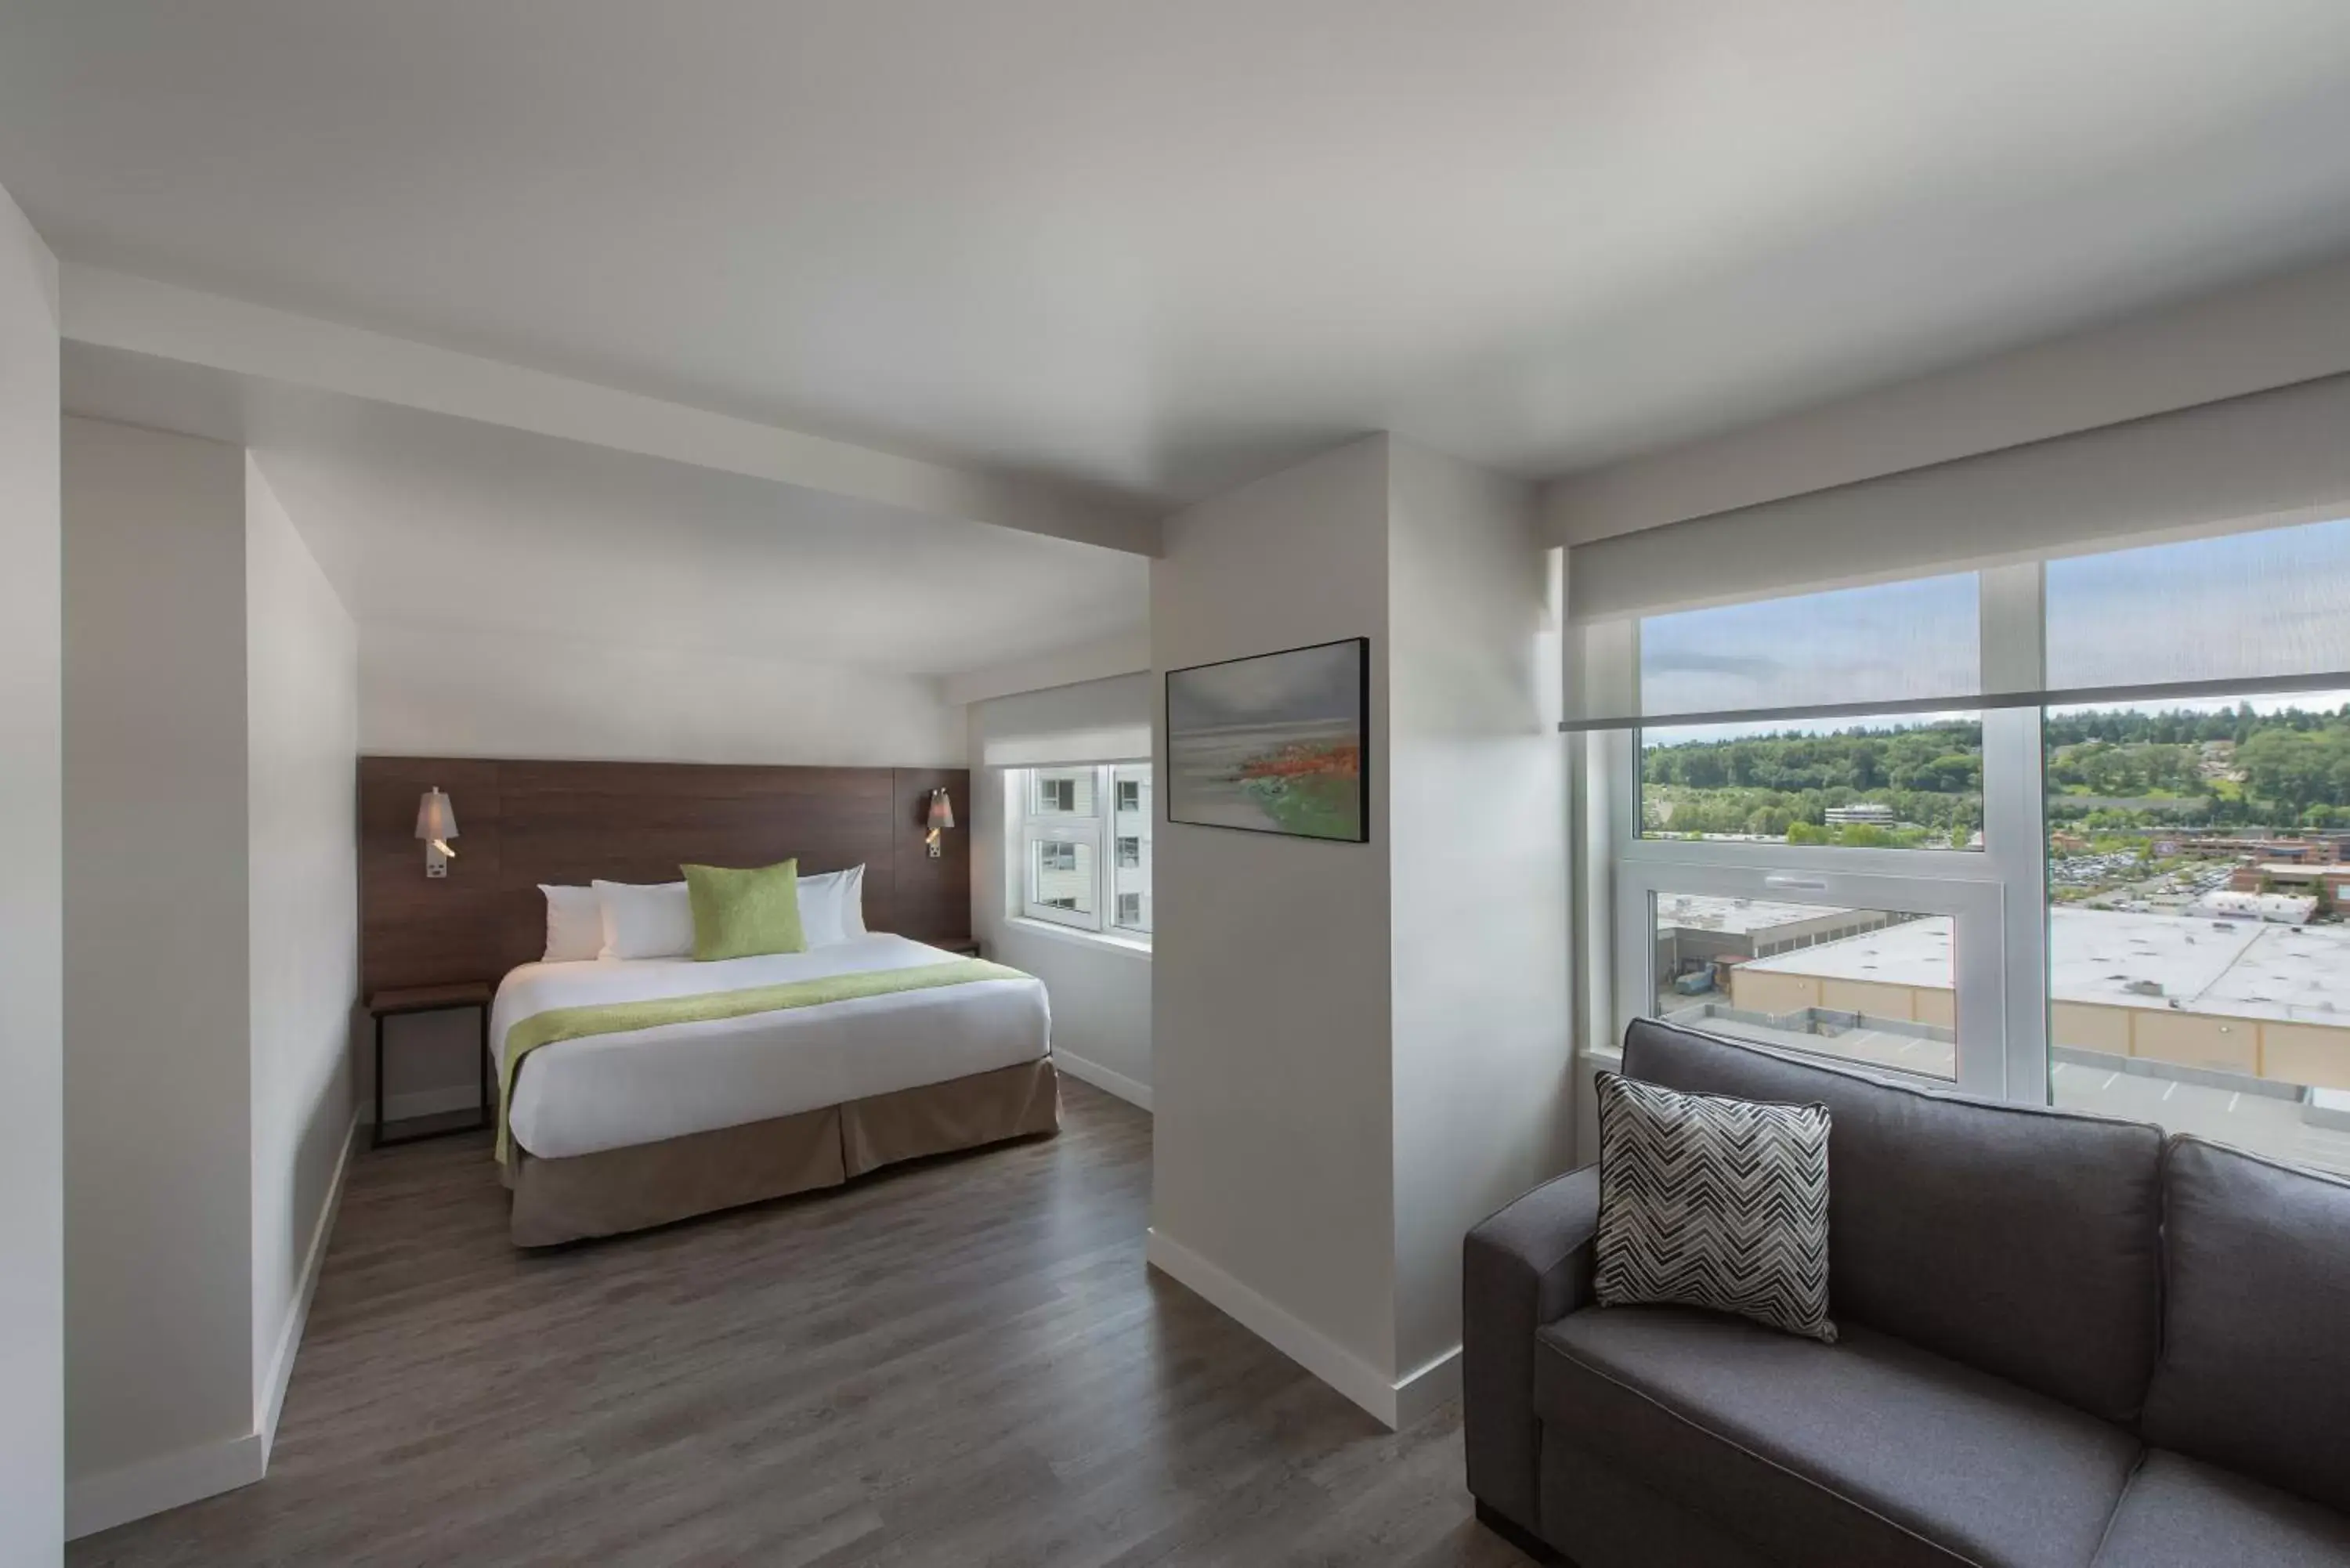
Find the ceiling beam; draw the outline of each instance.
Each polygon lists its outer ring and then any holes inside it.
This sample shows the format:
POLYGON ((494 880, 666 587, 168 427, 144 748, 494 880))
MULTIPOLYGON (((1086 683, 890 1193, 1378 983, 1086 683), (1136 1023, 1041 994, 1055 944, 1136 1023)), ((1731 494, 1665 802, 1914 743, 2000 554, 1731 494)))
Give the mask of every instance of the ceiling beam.
POLYGON ((999 666, 946 676, 941 686, 947 701, 960 706, 1007 695, 1149 671, 1152 667, 1152 652, 1148 628, 999 666))
POLYGON ((922 460, 655 399, 492 359, 67 261, 60 275, 62 336, 68 340, 270 379, 866 500, 911 511, 1073 540, 1135 554, 1157 555, 1160 543, 1157 509, 1036 479, 922 460))

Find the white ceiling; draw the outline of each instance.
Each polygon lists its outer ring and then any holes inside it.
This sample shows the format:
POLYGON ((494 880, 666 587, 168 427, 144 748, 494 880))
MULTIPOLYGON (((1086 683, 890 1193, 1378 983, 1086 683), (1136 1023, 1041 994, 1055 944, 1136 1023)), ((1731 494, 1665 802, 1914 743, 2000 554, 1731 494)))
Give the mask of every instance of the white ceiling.
POLYGON ((1161 501, 1200 496, 1341 436, 1388 427, 1473 459, 1539 475, 1700 434, 2278 268, 2350 244, 2350 6, 2342 0, 1583 0, 876 1, 861 5, 622 0, 13 0, 0 17, 0 179, 63 254, 752 417, 919 452, 1110 484, 1161 501))
POLYGON ((641 648, 701 649, 905 674, 944 675, 987 669, 1129 631, 1147 616, 1148 561, 1140 556, 1003 528, 919 514, 840 496, 533 433, 69 342, 63 361, 68 410, 245 444, 352 614, 361 622, 550 634, 641 648))

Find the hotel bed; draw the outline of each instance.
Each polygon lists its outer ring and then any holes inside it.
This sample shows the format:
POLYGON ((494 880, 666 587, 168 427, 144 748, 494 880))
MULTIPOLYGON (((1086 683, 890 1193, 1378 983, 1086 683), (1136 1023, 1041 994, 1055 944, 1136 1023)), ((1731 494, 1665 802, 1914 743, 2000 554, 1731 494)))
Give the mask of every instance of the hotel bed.
MULTIPOLYGON (((501 1168, 513 1195, 512 1240, 526 1248, 617 1233, 747 1202, 836 1184, 885 1164, 1054 1130, 1058 1103, 1045 987, 1035 979, 1000 970, 978 980, 552 1041, 518 1056, 505 1112, 512 1139, 501 1168)), ((704 962, 675 958, 525 963, 508 973, 497 991, 490 1028, 494 1065, 503 1073, 515 1026, 548 1012, 728 992, 957 962, 954 955, 899 936, 872 933, 802 951, 704 962)))

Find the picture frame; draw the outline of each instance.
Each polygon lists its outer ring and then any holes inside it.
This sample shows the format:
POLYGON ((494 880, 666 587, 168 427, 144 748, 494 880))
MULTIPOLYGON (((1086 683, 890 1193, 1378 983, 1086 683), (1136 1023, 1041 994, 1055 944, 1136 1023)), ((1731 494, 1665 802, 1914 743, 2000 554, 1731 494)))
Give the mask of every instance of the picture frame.
POLYGON ((1369 639, 1357 637, 1167 670, 1163 683, 1167 820, 1173 824, 1347 843, 1367 843, 1370 825, 1369 639))

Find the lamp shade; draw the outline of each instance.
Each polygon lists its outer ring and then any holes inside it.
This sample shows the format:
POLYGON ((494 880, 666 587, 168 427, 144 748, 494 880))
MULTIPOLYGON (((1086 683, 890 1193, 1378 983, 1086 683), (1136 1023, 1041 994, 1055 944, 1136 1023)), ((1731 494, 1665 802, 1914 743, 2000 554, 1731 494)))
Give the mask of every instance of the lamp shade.
POLYGON ((956 825, 949 794, 944 788, 933 790, 929 805, 928 826, 933 831, 951 828, 956 825))
POLYGON ((435 786, 421 795, 414 836, 427 841, 444 841, 460 836, 450 796, 435 786))

